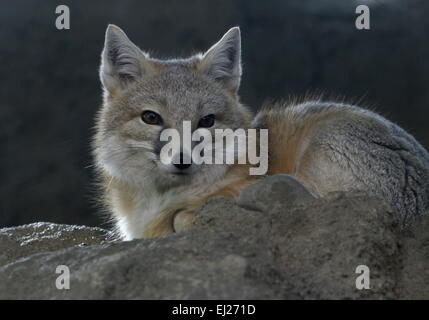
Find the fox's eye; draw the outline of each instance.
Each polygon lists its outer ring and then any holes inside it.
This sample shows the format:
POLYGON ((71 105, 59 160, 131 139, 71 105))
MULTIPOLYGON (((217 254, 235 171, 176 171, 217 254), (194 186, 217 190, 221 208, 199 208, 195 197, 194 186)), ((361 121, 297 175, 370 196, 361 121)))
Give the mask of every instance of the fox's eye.
POLYGON ((143 111, 141 115, 141 119, 147 124, 154 125, 161 125, 163 121, 162 120, 161 116, 155 112, 148 110, 144 111, 143 111))
POLYGON ((203 128, 208 128, 213 126, 215 121, 215 115, 211 114, 206 116, 205 116, 200 119, 198 125, 198 127, 203 128))

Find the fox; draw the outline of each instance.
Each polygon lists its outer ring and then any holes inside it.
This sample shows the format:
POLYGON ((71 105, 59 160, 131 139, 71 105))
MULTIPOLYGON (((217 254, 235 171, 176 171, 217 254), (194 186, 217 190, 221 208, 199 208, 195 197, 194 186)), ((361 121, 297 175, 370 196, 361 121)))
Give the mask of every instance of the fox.
POLYGON ((352 104, 316 99, 289 102, 279 101, 263 105, 257 113, 241 102, 238 94, 242 73, 240 27, 232 27, 222 38, 206 51, 186 58, 157 59, 142 50, 129 39, 123 30, 114 25, 109 25, 106 31, 99 72, 103 93, 103 103, 97 113, 92 149, 100 188, 100 197, 114 223, 114 227, 122 240, 160 237, 191 228, 196 212, 209 199, 214 197, 237 198, 243 188, 269 175, 284 174, 296 179, 316 198, 324 198, 328 193, 359 191, 381 198, 399 215, 402 227, 406 227, 423 215, 429 208, 429 154, 415 138, 400 127, 375 112, 352 104), (174 156, 180 160, 166 165, 159 158, 164 144, 160 139, 162 131, 168 127, 181 131, 183 121, 190 121, 194 130, 204 129, 212 132, 216 129, 252 128, 256 130, 266 129, 268 133, 268 167, 265 175, 250 175, 248 163, 199 164, 184 162, 181 149, 174 156))

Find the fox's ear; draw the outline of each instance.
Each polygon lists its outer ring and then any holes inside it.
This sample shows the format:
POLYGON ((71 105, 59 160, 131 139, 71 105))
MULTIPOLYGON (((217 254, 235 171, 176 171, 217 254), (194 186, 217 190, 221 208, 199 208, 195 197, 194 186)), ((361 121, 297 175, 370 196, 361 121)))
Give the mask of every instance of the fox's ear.
POLYGON ((101 58, 100 77, 102 84, 109 94, 112 94, 118 90, 125 88, 128 84, 144 73, 144 63, 146 59, 146 55, 133 43, 129 39, 123 31, 118 27, 114 25, 109 25, 106 31, 105 39, 105 43, 101 58))
POLYGON ((241 39, 239 27, 233 27, 225 35, 204 54, 199 65, 199 69, 215 79, 224 83, 229 88, 236 92, 239 88, 242 71, 241 62, 241 39))

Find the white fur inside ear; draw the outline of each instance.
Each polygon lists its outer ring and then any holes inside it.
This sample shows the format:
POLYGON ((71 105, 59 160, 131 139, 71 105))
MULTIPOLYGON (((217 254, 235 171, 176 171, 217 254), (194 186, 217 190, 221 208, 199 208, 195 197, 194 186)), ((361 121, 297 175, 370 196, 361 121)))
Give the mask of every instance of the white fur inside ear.
POLYGON ((100 70, 100 78, 103 85, 109 92, 111 92, 119 88, 123 88, 128 83, 137 77, 142 75, 142 63, 145 58, 145 54, 134 44, 129 39, 123 31, 118 27, 113 25, 109 25, 106 32, 105 45, 102 54, 102 58, 100 70))
POLYGON ((201 70, 210 76, 217 80, 226 80, 228 85, 232 86, 234 89, 238 89, 242 72, 241 61, 241 41, 240 30, 238 27, 234 27, 227 32, 222 38, 221 40, 214 45, 203 55, 201 63, 201 70))

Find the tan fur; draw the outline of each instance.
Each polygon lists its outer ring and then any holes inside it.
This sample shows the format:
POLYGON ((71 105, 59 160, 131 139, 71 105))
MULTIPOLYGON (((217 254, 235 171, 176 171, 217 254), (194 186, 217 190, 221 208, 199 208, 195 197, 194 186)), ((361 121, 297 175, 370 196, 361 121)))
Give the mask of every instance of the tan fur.
MULTIPOLYGON (((157 218, 152 221, 148 226, 145 232, 145 238, 152 238, 167 235, 173 232, 185 230, 190 228, 192 224, 194 216, 198 208, 202 206, 208 199, 218 197, 224 197, 232 200, 238 196, 243 188, 249 184, 254 182, 260 178, 260 177, 248 175, 249 165, 236 165, 230 167, 230 168, 225 176, 225 180, 233 180, 234 182, 226 185, 211 193, 196 199, 180 203, 170 207, 160 213, 157 218), (180 227, 175 226, 177 223, 176 219, 182 219, 180 227)), ((121 192, 125 192, 121 201, 125 200, 126 201, 125 205, 129 204, 128 200, 132 198, 128 189, 122 186, 121 192)), ((132 212, 130 210, 126 210, 124 206, 122 213, 132 212)), ((115 188, 121 188, 119 184, 112 187, 115 188)))
POLYGON ((300 111, 295 109, 293 105, 280 108, 264 107, 258 115, 265 117, 265 122, 266 126, 269 130, 269 166, 268 175, 281 174, 288 174, 293 176, 306 186, 313 194, 317 196, 321 193, 317 186, 313 184, 307 176, 310 162, 315 153, 310 143, 317 131, 323 129, 323 124, 336 118, 340 119, 347 110, 327 109, 317 113, 306 115, 300 111))

